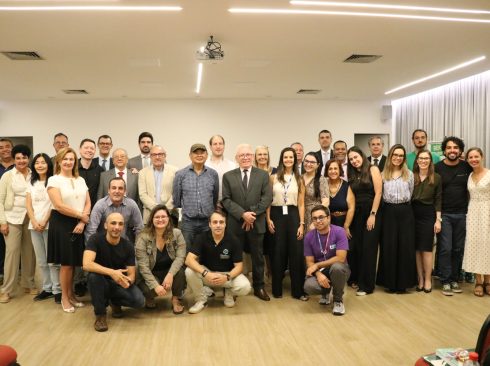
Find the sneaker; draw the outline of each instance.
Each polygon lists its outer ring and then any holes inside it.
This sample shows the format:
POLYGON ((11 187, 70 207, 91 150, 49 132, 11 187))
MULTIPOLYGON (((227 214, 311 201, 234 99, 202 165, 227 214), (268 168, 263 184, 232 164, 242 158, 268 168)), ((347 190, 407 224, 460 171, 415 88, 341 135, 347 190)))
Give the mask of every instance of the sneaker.
POLYGON ((342 301, 335 301, 334 304, 333 311, 333 315, 338 315, 336 316, 344 315, 345 313, 345 309, 344 305, 342 301))
POLYGON ((0 303, 8 303, 11 299, 8 293, 1 293, 0 296, 0 303))
POLYGON ((203 301, 198 301, 189 309, 189 313, 192 314, 196 314, 200 312, 207 306, 207 302, 203 301))
POLYGON ((204 286, 203 288, 204 294, 208 297, 214 297, 215 295, 214 291, 209 287, 208 286, 204 286))
POLYGON ((35 296, 33 300, 36 301, 41 301, 50 298, 54 296, 52 293, 53 292, 44 291, 43 289, 43 291, 36 296, 35 296))
POLYGON ((123 313, 122 309, 120 305, 116 305, 111 303, 110 305, 112 310, 112 317, 115 318, 122 318, 124 314, 123 313))
POLYGON ((356 292, 356 296, 363 296, 367 295, 366 291, 362 290, 359 290, 356 292))
POLYGON ((224 289, 224 306, 230 308, 235 306, 235 302, 234 297, 230 289, 224 289))
POLYGON ((443 295, 448 296, 453 296, 453 292, 450 284, 443 284, 442 291, 443 295))
POLYGON ((108 330, 107 320, 106 319, 106 315, 98 315, 100 316, 96 316, 96 320, 94 324, 94 329, 99 332, 104 332, 108 330))
POLYGON ((61 304, 61 302, 62 294, 60 293, 56 294, 54 294, 54 302, 57 304, 61 304))
POLYGON ((330 294, 328 294, 324 296, 321 296, 320 301, 319 299, 319 304, 322 305, 329 305, 330 303, 330 294))
POLYGON ((450 287, 453 293, 461 293, 463 292, 458 283, 456 282, 451 282, 450 287))

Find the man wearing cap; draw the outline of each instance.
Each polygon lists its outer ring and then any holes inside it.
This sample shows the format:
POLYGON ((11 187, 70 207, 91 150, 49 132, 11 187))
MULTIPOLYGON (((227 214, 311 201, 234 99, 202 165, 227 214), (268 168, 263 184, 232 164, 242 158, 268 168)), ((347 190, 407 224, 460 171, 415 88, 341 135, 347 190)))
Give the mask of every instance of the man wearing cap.
POLYGON ((173 184, 173 200, 174 206, 182 208, 182 220, 181 229, 189 251, 197 234, 209 230, 208 220, 215 209, 217 204, 219 191, 219 180, 218 173, 213 169, 205 165, 208 155, 205 145, 197 143, 191 146, 189 155, 191 164, 177 172, 173 184))

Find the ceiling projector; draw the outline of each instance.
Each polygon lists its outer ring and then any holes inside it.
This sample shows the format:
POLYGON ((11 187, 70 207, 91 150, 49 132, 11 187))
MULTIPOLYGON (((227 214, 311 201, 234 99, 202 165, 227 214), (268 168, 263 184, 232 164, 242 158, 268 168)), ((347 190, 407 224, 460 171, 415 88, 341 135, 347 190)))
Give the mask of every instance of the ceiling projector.
POLYGON ((221 48, 221 43, 214 41, 213 36, 211 35, 205 47, 201 47, 201 49, 196 52, 196 56, 197 60, 202 61, 221 61, 224 57, 224 53, 221 48))

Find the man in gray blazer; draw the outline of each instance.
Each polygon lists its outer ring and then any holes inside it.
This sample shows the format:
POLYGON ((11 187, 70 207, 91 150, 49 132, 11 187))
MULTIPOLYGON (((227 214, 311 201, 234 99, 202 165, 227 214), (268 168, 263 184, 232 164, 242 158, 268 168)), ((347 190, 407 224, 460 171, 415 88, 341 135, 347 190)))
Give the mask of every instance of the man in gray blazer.
POLYGON ((237 239, 244 248, 247 243, 251 251, 254 295, 265 301, 271 300, 264 288, 264 272, 263 239, 266 229, 266 210, 272 201, 272 191, 270 186, 268 173, 252 166, 254 155, 252 147, 247 144, 242 144, 237 147, 236 157, 239 167, 224 174, 222 186, 222 205, 227 210, 228 216, 227 231, 237 239))
POLYGON ((128 156, 126 150, 120 148, 114 149, 113 156, 114 168, 102 173, 100 177, 100 181, 97 194, 97 198, 98 200, 106 196, 108 192, 109 183, 113 177, 121 177, 126 183, 126 197, 133 199, 137 203, 139 203, 138 180, 138 174, 134 174, 126 167, 128 162, 128 156))
POLYGON ((153 145, 153 135, 149 132, 142 132, 138 138, 138 143, 141 154, 138 155, 128 160, 127 168, 133 171, 133 172, 137 172, 142 169, 146 167, 151 165, 150 156, 150 151, 153 145))

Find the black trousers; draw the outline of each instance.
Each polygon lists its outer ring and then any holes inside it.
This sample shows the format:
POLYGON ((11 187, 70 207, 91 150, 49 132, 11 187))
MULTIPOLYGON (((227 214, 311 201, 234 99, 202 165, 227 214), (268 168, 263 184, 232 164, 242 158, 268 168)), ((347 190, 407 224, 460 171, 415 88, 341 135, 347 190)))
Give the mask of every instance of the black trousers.
POLYGON ((4 272, 4 268, 5 252, 6 248, 4 239, 3 235, 0 234, 0 275, 2 275, 3 277, 4 272))
POLYGON ((394 204, 384 203, 383 210, 383 226, 381 238, 381 251, 380 260, 378 270, 378 278, 377 283, 389 289, 403 291, 416 285, 416 270, 415 251, 414 234, 415 230, 414 225, 414 218, 412 208, 410 204, 394 204))
POLYGON ((283 215, 283 206, 271 206, 271 211, 270 216, 275 225, 274 242, 274 246, 271 259, 272 267, 272 292, 274 296, 282 296, 282 284, 285 270, 289 262, 289 270, 291 282, 291 293, 293 297, 298 298, 304 294, 303 288, 305 276, 305 271, 304 248, 303 241, 297 239, 297 232, 300 222, 298 208, 290 205, 288 208, 288 215, 283 215))
MULTIPOLYGON (((180 270, 174 275, 172 286, 172 295, 178 297, 182 296, 186 286, 185 269, 183 265, 180 270)), ((149 288, 146 284, 144 280, 143 280, 137 284, 141 290, 146 298, 153 299, 156 295, 155 291, 149 288)), ((161 284, 168 273, 168 269, 167 271, 151 271, 157 281, 161 284)))
POLYGON ((368 232, 366 224, 371 212, 372 202, 368 202, 356 206, 354 217, 350 227, 352 238, 349 244, 348 261, 351 271, 351 275, 349 279, 349 283, 358 283, 359 289, 368 293, 372 293, 375 287, 376 271, 376 267, 380 229, 381 225, 381 217, 385 214, 379 209, 375 219, 375 225, 373 229, 368 232))

